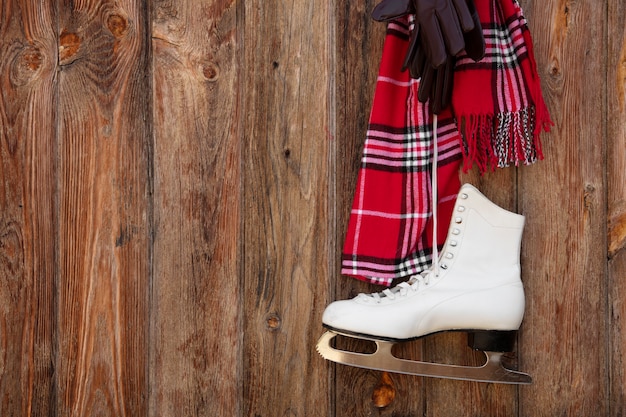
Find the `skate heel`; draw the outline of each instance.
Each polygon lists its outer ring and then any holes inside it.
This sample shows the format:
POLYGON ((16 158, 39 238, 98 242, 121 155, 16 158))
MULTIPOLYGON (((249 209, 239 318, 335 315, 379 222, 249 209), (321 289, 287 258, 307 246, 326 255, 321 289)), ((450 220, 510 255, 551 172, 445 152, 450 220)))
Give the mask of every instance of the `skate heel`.
POLYGON ((482 330, 478 331, 472 331, 468 333, 468 346, 475 350, 494 352, 512 352, 514 349, 515 340, 517 331, 514 330, 510 331, 482 330))

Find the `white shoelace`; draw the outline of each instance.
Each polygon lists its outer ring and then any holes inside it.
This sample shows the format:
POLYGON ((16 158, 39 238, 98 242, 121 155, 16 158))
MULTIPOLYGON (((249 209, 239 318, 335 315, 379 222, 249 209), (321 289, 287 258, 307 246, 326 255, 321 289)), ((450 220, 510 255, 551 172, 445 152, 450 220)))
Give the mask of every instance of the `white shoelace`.
POLYGON ((439 274, 439 261, 438 244, 437 231, 438 227, 437 223, 438 189, 438 180, 437 176, 438 164, 438 136, 437 132, 438 124, 438 118, 437 114, 434 114, 433 121, 433 159, 431 177, 432 199, 433 232, 432 253, 432 269, 437 277, 439 274))
POLYGON ((433 237, 432 247, 432 263, 431 267, 419 273, 412 276, 407 282, 403 282, 392 288, 386 289, 379 293, 366 294, 362 293, 358 295, 358 298, 370 300, 372 299, 376 302, 380 302, 382 298, 386 297, 390 300, 394 299, 398 296, 405 296, 410 291, 417 291, 421 285, 428 285, 430 276, 439 276, 439 258, 437 230, 438 226, 437 222, 438 188, 437 178, 438 160, 438 136, 437 132, 438 124, 438 117, 435 113, 433 116, 433 159, 431 175, 433 229, 432 233, 433 237))

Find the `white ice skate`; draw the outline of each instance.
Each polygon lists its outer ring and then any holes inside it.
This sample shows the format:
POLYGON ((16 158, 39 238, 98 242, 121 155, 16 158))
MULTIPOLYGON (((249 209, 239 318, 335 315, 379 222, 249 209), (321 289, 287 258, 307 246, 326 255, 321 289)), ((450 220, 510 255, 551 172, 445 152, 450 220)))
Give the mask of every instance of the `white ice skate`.
POLYGON ((461 189, 457 197, 446 241, 440 254, 429 269, 394 288, 371 294, 361 294, 352 299, 332 302, 323 313, 323 324, 328 330, 319 340, 317 349, 324 358, 342 364, 378 370, 425 376, 500 383, 527 384, 533 382, 529 375, 505 368, 501 363, 502 354, 513 350, 516 333, 522 322, 525 304, 524 290, 520 277, 520 246, 525 217, 500 208, 490 201, 473 186, 466 183, 461 189), (390 350, 395 343, 419 338, 441 331, 467 331, 470 348, 485 351, 486 363, 478 367, 450 365, 401 359, 394 356, 390 350), (374 341, 378 347, 375 353, 367 354, 340 350, 332 346, 331 341, 338 334, 374 341))

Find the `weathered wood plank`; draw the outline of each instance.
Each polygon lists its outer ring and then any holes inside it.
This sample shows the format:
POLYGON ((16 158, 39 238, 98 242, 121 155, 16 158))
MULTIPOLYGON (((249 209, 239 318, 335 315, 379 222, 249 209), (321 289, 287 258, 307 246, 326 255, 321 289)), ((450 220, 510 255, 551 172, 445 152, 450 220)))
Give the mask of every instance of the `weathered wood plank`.
POLYGON ((29 2, 7 0, 0 2, 0 241, 0 409, 3 416, 54 416, 53 351, 55 253, 54 192, 55 165, 54 158, 56 111, 55 51, 56 39, 52 28, 56 26, 52 3, 34 5, 29 2))
POLYGON ((606 26, 605 8, 592 1, 567 2, 542 2, 526 1, 523 5, 527 10, 543 87, 555 126, 544 142, 545 161, 520 176, 520 209, 527 217, 523 255, 528 307, 521 342, 521 366, 533 375, 534 385, 520 388, 520 410, 522 416, 608 415, 607 311, 606 306, 607 281, 606 250, 606 186, 603 180, 606 148, 602 136, 605 131, 604 77, 590 78, 589 74, 604 74, 606 70, 605 40, 606 26))
MULTIPOLYGON (((363 0, 358 2, 336 3, 334 12, 336 40, 331 50, 335 68, 334 73, 336 130, 333 137, 336 150, 336 192, 334 213, 336 217, 335 238, 337 245, 333 254, 336 267, 330 277, 330 282, 335 288, 333 300, 351 298, 360 292, 371 292, 377 289, 366 283, 341 275, 341 255, 353 200, 358 172, 361 165, 362 152, 369 120, 385 33, 385 24, 372 21, 370 14, 378 1, 363 0)), ((393 401, 383 409, 378 409, 371 396, 383 377, 381 373, 337 364, 334 368, 336 415, 368 415, 374 412, 384 416, 394 412, 404 414, 422 403, 413 395, 405 395, 409 392, 420 392, 415 385, 416 379, 401 375, 390 375, 396 393, 393 401)), ((353 351, 366 351, 371 348, 368 343, 346 338, 337 338, 341 348, 353 351)))
MULTIPOLYGON (((377 2, 362 3, 338 6, 337 15, 341 17, 337 25, 337 66, 337 108, 346 110, 338 111, 337 124, 338 137, 346 142, 338 150, 346 156, 337 159, 351 163, 338 164, 338 190, 337 201, 338 231, 344 233, 350 211, 370 109, 379 62, 385 25, 373 23, 368 15, 377 2)), ((510 388, 489 387, 484 384, 462 383, 397 375, 391 375, 397 393, 394 400, 385 410, 375 410, 371 400, 372 391, 380 379, 380 374, 341 366, 337 368, 337 410, 356 415, 375 412, 385 415, 399 414, 406 415, 420 415, 425 412, 434 415, 470 415, 478 410, 497 415, 514 415, 509 412, 515 409, 515 391, 510 388), (451 393, 455 399, 464 397, 464 401, 449 401, 451 393), (482 401, 486 397, 498 399, 489 403, 482 401)), ((461 363, 476 363, 476 356, 467 348, 465 335, 455 334, 443 337, 430 338, 423 343, 416 342, 399 346, 397 354, 406 358, 461 363)), ((514 170, 505 174, 491 174, 486 177, 506 178, 495 182, 490 180, 483 183, 493 185, 485 191, 488 195, 500 192, 499 199, 506 202, 505 207, 510 207, 516 190, 511 186, 514 170)), ((362 283, 342 277, 338 285, 338 298, 348 298, 361 291, 371 292, 373 288, 362 283)), ((353 350, 367 349, 367 344, 342 340, 346 348, 353 350)), ((476 183, 479 179, 477 175, 468 175, 465 180, 476 183)), ((338 233, 337 241, 342 243, 344 235, 338 233)))
POLYGON ((58 354, 56 362, 59 416, 147 416, 147 357, 148 345, 149 233, 150 211, 148 202, 150 165, 149 120, 149 66, 146 29, 146 4, 138 1, 114 1, 74 2, 62 1, 59 10, 59 98, 58 195, 59 237, 57 242, 59 267, 58 286, 58 354))
POLYGON ((626 269, 626 126, 624 122, 626 118, 626 29, 624 25, 626 18, 626 4, 619 0, 613 0, 608 3, 608 21, 607 86, 608 102, 607 153, 608 220, 609 298, 609 307, 607 320, 611 323, 610 357, 609 361, 610 377, 610 416, 617 417, 626 415, 626 355, 626 305, 624 301, 626 269))
MULTIPOLYGON (((336 299, 352 298, 360 292, 373 292, 380 288, 340 275, 340 259, 355 191, 356 181, 361 162, 363 147, 366 135, 380 62, 386 26, 371 19, 370 15, 378 0, 336 4, 336 28, 337 38, 335 46, 336 61, 337 155, 336 239, 338 246, 336 251, 337 267, 335 274, 336 299)), ((372 397, 383 377, 383 373, 344 366, 335 366, 336 405, 337 415, 419 415, 424 407, 423 378, 394 374, 389 375, 393 384, 394 398, 386 407, 381 408, 372 397)), ((420 359, 422 350, 421 341, 397 346, 397 354, 405 358, 420 359)), ((343 349, 354 351, 372 351, 368 343, 346 338, 338 338, 343 349)))
MULTIPOLYGON (((60 3, 0 0, 0 414, 43 416, 249 415, 514 416, 623 415, 626 411, 624 272, 626 268, 623 228, 626 196, 626 88, 625 5, 615 0, 600 8, 591 0, 574 2, 521 0, 533 33, 543 86, 556 126, 544 139, 546 160, 534 166, 465 177, 495 202, 527 216, 522 258, 528 308, 520 336, 517 368, 530 372, 536 382, 530 387, 512 387, 391 375, 397 397, 386 409, 376 409, 371 397, 381 373, 325 363, 313 350, 321 329, 321 311, 331 300, 347 298, 373 287, 340 275, 340 254, 352 201, 379 60, 385 26, 371 21, 368 14, 378 1, 300 3, 213 1, 65 1, 60 3)), ((466 348, 464 335, 447 334, 404 345, 399 353, 412 359, 471 363, 480 359, 466 348)), ((367 344, 341 340, 355 350, 367 344)))
POLYGON ((315 351, 315 344, 321 333, 321 313, 328 300, 330 255, 335 253, 334 235, 330 229, 333 219, 330 212, 329 191, 335 176, 328 168, 332 150, 329 114, 329 10, 327 1, 283 2, 246 2, 242 24, 244 43, 243 78, 243 109, 244 202, 242 220, 244 224, 244 262, 243 281, 245 293, 244 328, 244 416, 329 415, 328 366, 315 351))
MULTIPOLYGON (((338 160, 352 163, 338 164, 338 187, 337 204, 338 232, 344 233, 350 211, 370 109, 379 62, 385 25, 372 23, 369 14, 377 2, 363 2, 355 4, 338 6, 337 43, 337 102, 338 114, 337 130, 338 136, 346 144, 340 147, 338 160)), ((380 379, 380 374, 341 366, 337 368, 337 409, 350 414, 358 415, 376 412, 382 415, 421 415, 426 412, 430 415, 472 415, 479 410, 491 415, 513 415, 510 410, 515 410, 515 390, 510 387, 490 387, 486 385, 391 375, 397 393, 394 400, 385 410, 375 410, 371 400, 372 391, 380 379), (449 401, 450 398, 462 398, 462 401, 449 401), (483 401, 487 397, 495 401, 483 401)), ((475 363, 477 358, 466 346, 466 336, 459 334, 453 334, 398 346, 397 354, 406 358, 459 363, 475 363)), ((486 175, 487 180, 481 182, 480 188, 492 198, 495 193, 498 202, 510 208, 515 200, 514 175, 513 169, 499 174, 486 175), (503 178, 496 181, 492 178, 503 178)), ((362 283, 342 277, 338 284, 338 298, 349 298, 362 291, 371 292, 373 288, 362 283)), ((342 340, 346 348, 353 350, 367 349, 367 344, 342 340)), ((465 176, 465 180, 478 184, 479 178, 476 174, 465 176)), ((337 242, 343 242, 344 234, 337 234, 337 242)))
POLYGON ((154 169, 154 265, 151 352, 151 384, 150 415, 171 416, 240 415, 241 328, 239 322, 241 303, 240 274, 241 174, 237 50, 236 1, 154 1, 152 37, 154 53, 154 128, 155 146, 154 169))
MULTIPOLYGON (((424 393, 426 400, 426 415, 431 416, 447 415, 464 416, 483 415, 487 416, 510 417, 517 415, 517 388, 511 385, 493 384, 447 380, 443 379, 427 379, 424 393)), ((487 173, 481 176, 475 169, 466 174, 460 173, 461 183, 470 183, 474 185, 493 202, 506 209, 517 212, 516 174, 526 168, 517 169, 510 167, 487 173)), ((433 362, 461 364, 476 366, 484 364, 484 355, 480 352, 474 352, 467 345, 467 335, 463 333, 451 333, 428 338, 425 344, 425 359, 433 362)), ((514 355, 507 365, 515 368, 517 364, 514 355)))

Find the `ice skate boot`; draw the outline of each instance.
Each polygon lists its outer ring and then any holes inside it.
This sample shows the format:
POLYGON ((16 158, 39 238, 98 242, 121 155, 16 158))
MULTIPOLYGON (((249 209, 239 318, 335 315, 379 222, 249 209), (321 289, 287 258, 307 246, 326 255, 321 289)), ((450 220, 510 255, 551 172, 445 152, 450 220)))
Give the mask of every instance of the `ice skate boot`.
POLYGON ((531 383, 529 375, 504 368, 500 363, 501 353, 512 351, 516 332, 521 325, 525 304, 524 290, 520 277, 520 246, 525 217, 500 208, 490 201, 473 186, 466 183, 459 191, 447 237, 440 256, 429 269, 391 289, 371 294, 360 294, 353 299, 332 302, 323 313, 323 325, 329 330, 319 340, 317 348, 321 355, 328 360, 359 367, 426 376, 504 383, 531 383), (466 331, 471 348, 485 351, 487 361, 481 368, 412 361, 394 357, 391 352, 392 345, 397 342, 411 340, 441 331, 466 331), (331 346, 331 340, 339 334, 375 341, 379 349, 373 354, 363 354, 339 350, 331 346))

